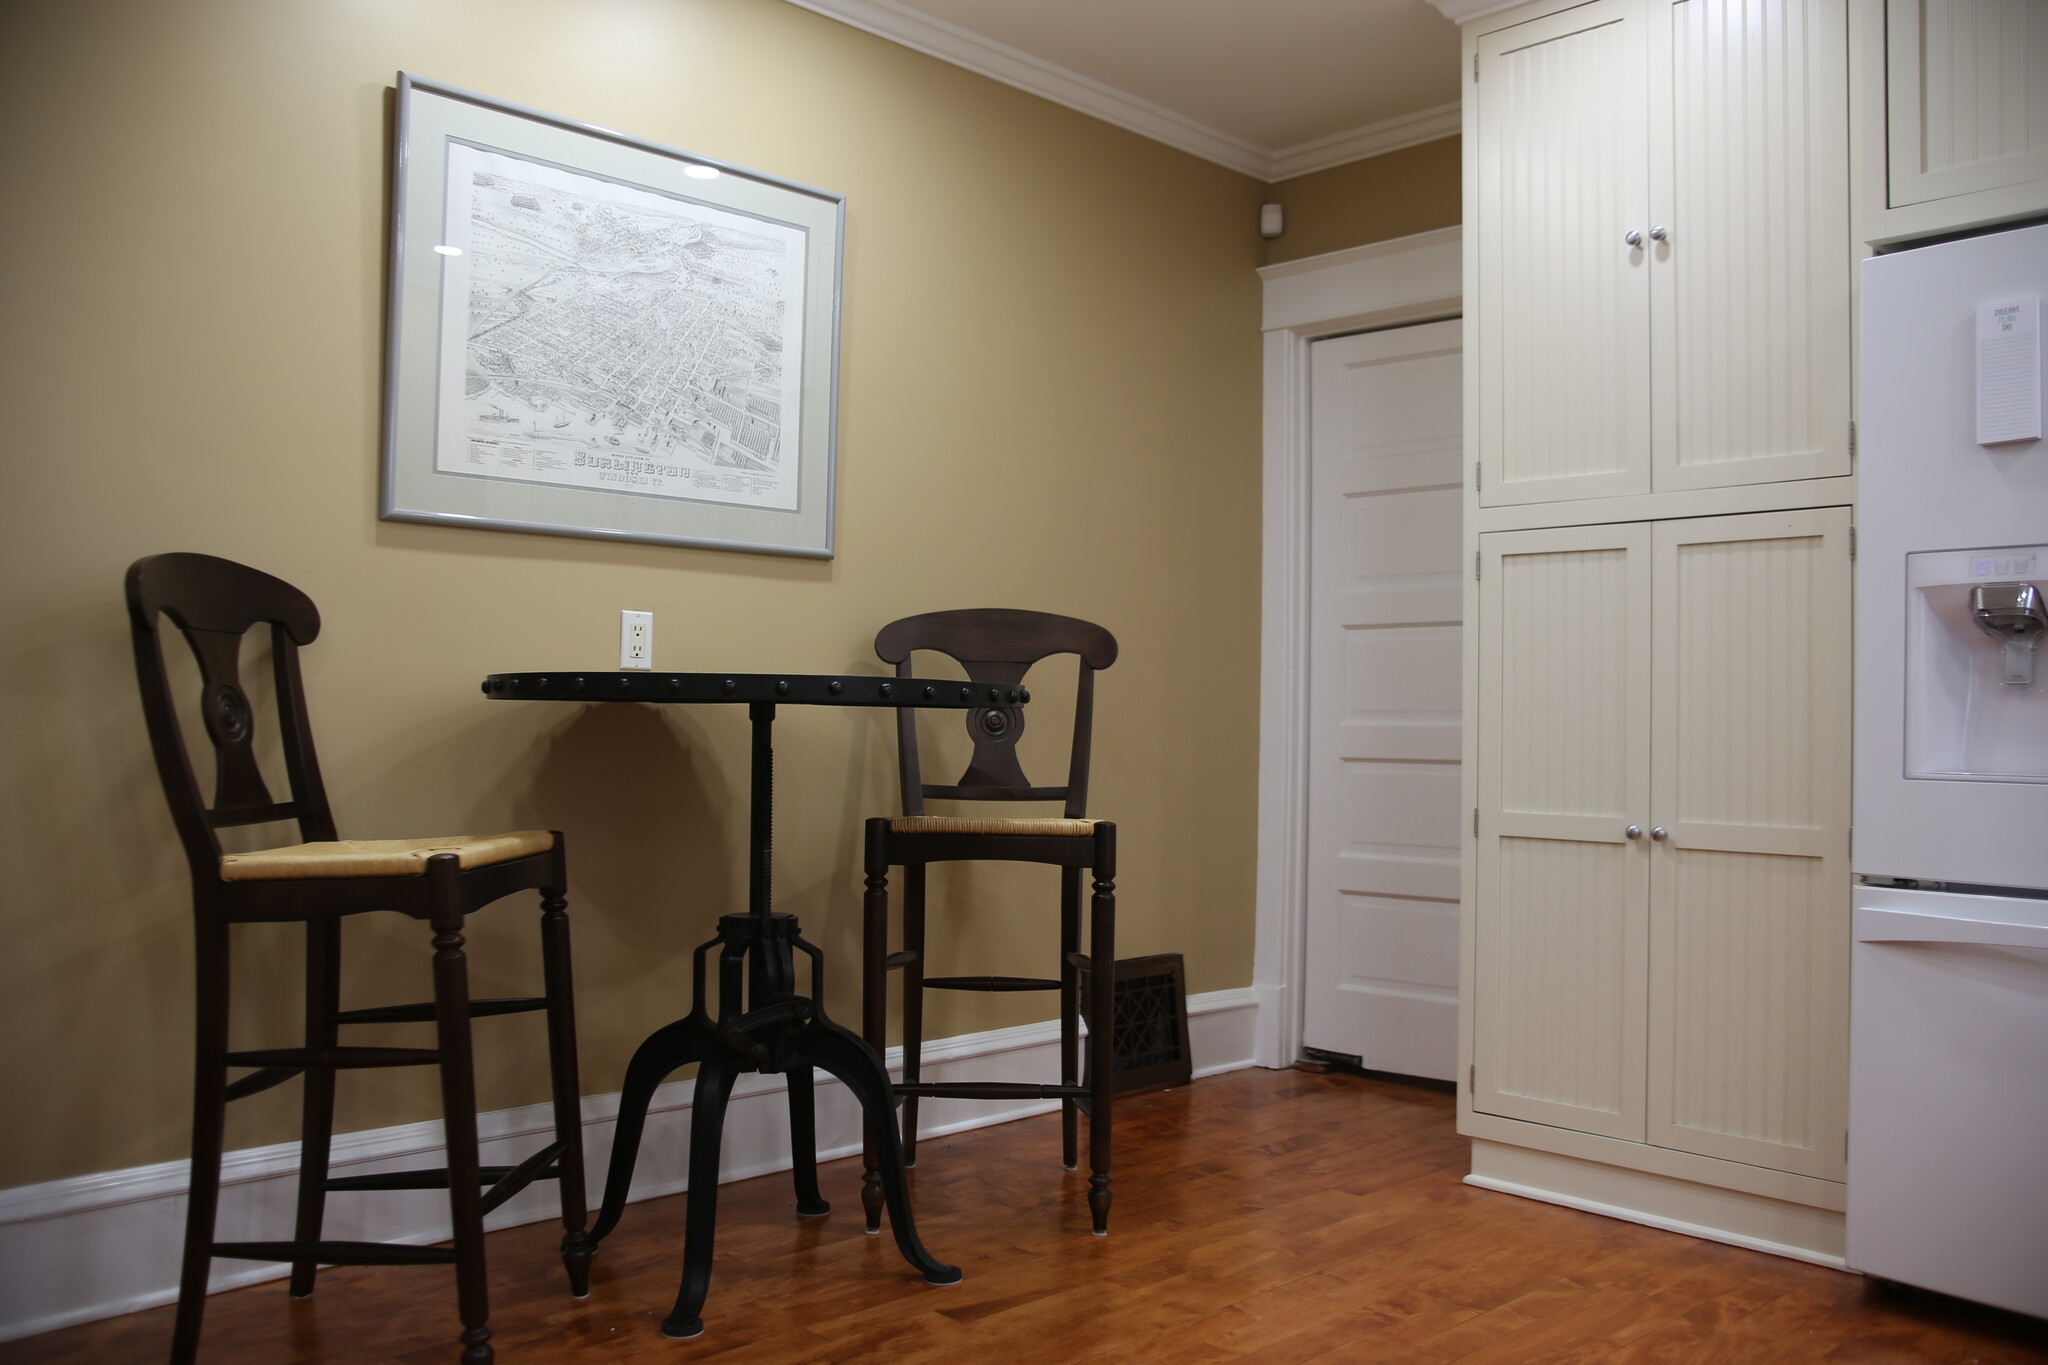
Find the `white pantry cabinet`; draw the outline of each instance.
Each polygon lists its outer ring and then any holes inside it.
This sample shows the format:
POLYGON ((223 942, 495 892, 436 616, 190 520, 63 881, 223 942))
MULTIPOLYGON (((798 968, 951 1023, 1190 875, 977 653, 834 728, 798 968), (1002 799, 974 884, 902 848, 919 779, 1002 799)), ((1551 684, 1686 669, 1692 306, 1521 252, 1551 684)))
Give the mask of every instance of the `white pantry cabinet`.
POLYGON ((1469 92, 1475 173, 1468 231, 1474 234, 1474 277, 1467 283, 1480 507, 1493 507, 1847 475, 1851 440, 1846 0, 1594 0, 1543 14, 1531 6, 1477 22, 1469 92))
POLYGON ((2040 0, 1858 0, 1859 113, 1869 129, 1863 146, 1862 235, 1875 244, 2048 214, 2048 5, 2040 0))
POLYGON ((1479 1113, 1826 1181, 1844 1172, 1848 922, 1849 510, 1828 509, 1501 532, 1479 536, 1477 847, 1474 890, 1471 1109, 1479 1113))

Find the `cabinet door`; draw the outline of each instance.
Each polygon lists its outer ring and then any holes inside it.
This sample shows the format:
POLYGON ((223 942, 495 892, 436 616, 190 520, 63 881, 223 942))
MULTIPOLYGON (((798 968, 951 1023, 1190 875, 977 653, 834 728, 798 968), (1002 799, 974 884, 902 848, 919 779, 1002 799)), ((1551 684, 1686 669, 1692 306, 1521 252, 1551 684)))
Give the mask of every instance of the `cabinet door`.
POLYGON ((1481 502, 1486 506, 1638 493, 1650 489, 1648 278, 1645 250, 1627 244, 1625 234, 1644 232, 1648 195, 1643 22, 1638 0, 1598 0, 1480 38, 1477 101, 1477 377, 1481 502))
POLYGON ((1651 817, 1667 835, 1651 844, 1649 1140, 1656 1145, 1823 1178, 1843 1179, 1849 919, 1847 840, 1851 638, 1847 508, 1659 523, 1654 530, 1655 623, 1651 817))
POLYGON ((1624 833, 1648 811, 1649 525, 1640 523, 1480 536, 1479 830, 1475 893, 1474 1104, 1479 1111, 1616 1137, 1643 1139, 1645 1106, 1648 839, 1624 833))
POLYGON ((2048 7, 2035 0, 1889 0, 1887 6, 1888 208, 1971 194, 1988 197, 1983 209, 1991 216, 2009 216, 2048 206, 2048 7))
POLYGON ((1654 102, 1650 206, 1655 487, 1661 491, 1831 476, 1849 473, 1851 241, 1848 222, 1847 47, 1844 0, 1650 0, 1652 67, 1660 97, 1654 102))

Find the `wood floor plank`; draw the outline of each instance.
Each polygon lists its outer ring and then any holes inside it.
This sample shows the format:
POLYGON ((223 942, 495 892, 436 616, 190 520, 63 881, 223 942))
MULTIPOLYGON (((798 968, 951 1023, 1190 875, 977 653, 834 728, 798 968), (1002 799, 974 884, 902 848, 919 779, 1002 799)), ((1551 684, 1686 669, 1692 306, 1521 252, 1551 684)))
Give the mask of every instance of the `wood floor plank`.
MULTIPOLYGON (((2048 1324, 1927 1294, 1883 1299, 1852 1275, 1463 1185, 1469 1147, 1453 1130, 1454 1098, 1443 1090, 1348 1074, 1242 1071, 1120 1103, 1112 1235, 1089 1237, 1085 1174, 1060 1169, 1057 1119, 1050 1116, 921 1142, 913 1195, 926 1245, 966 1273, 958 1287, 924 1286, 888 1238, 862 1235, 857 1160, 820 1170, 831 1215, 799 1220, 786 1173, 722 1187, 716 1264, 702 1338, 673 1343, 658 1334, 676 1292, 685 1196, 635 1205, 595 1261, 589 1300, 568 1299, 549 1223, 490 1235, 493 1342, 504 1365, 842 1365, 1238 1365, 1793 1365, 2045 1365, 2048 1324)), ((452 1272, 444 1267, 353 1268, 323 1271, 313 1300, 291 1301, 278 1281, 213 1297, 201 1351, 204 1365, 445 1365, 456 1356, 452 1272)), ((167 1307, 0 1346, 3 1365, 94 1365, 161 1360, 169 1339, 167 1307)))

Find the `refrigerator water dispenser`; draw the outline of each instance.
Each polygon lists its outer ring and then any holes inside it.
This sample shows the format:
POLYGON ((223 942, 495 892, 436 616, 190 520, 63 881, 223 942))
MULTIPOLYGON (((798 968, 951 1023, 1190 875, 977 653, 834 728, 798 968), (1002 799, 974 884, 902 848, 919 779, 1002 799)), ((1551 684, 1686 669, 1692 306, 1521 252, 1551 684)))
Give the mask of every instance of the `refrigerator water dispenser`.
POLYGON ((1906 715, 1905 776, 1919 779, 2048 783, 2048 664, 2035 657, 2048 622, 2048 545, 1909 553, 1906 557, 1908 605, 1905 693, 1906 715))

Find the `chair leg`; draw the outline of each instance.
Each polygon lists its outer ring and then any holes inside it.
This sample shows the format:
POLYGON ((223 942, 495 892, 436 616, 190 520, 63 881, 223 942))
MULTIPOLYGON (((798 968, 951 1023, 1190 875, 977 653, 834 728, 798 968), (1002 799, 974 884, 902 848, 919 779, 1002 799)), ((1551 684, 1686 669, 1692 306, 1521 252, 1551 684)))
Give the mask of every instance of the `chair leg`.
MULTIPOLYGON (((862 976, 862 1033, 878 1057, 886 1054, 888 877, 887 844, 889 820, 875 817, 865 823, 862 976)), ((875 1146, 864 1125, 862 1199, 865 1232, 878 1236, 885 1200, 875 1146)))
MULTIPOLYGON (((336 1071, 318 1067, 303 1074, 302 1131, 294 1241, 305 1244, 317 1243, 321 1238, 334 1112, 336 1071)), ((339 1008, 341 929, 339 919, 306 923, 305 1044, 308 1048, 331 1048, 337 1043, 338 1029, 334 1019, 339 1008)), ((288 1292, 296 1299, 312 1295, 317 1261, 308 1259, 293 1261, 288 1292)))
MULTIPOLYGON (((905 867, 904 913, 904 942, 908 960, 903 969, 903 1012, 902 1079, 907 1085, 921 1080, 921 1051, 923 1022, 926 937, 926 865, 918 864, 905 867)), ((901 1144, 905 1168, 915 1167, 920 1097, 909 1095, 902 1097, 901 1144)))
MULTIPOLYGON (((1081 948, 1081 868, 1061 868, 1060 993, 1060 1049, 1061 1085, 1079 1085, 1079 973, 1072 960, 1081 948)), ((1062 1159, 1065 1170, 1078 1169, 1078 1104, 1074 1098, 1064 1098, 1061 1107, 1062 1137, 1062 1159)))
POLYGON ((196 1008, 193 1126, 187 1214, 171 1358, 172 1365, 193 1365, 200 1336, 212 1256, 224 1135, 229 976, 227 935, 224 925, 202 926, 197 938, 195 968, 196 1008))
POLYGON ((434 940, 433 976, 444 1122, 447 1146, 446 1163, 462 1342, 461 1365, 488 1365, 494 1358, 488 1325, 488 1296, 481 1208, 481 1184, 466 962, 459 895, 455 888, 456 862, 451 854, 429 859, 429 877, 440 871, 433 866, 445 859, 447 887, 433 916, 434 940))
POLYGON ((589 1268, 595 1247, 588 1232, 588 1203, 580 1108, 580 1092, 568 918, 558 851, 555 885, 542 890, 541 936, 551 1078, 551 1093, 556 1140, 560 1146, 558 1190, 564 1235, 560 1250, 572 1298, 588 1297, 589 1268))
POLYGON ((1090 976, 1092 1025, 1088 1040, 1091 1085, 1089 1134, 1091 1172, 1088 1197, 1095 1235, 1105 1235, 1112 1198, 1110 1170, 1114 1073, 1115 900, 1114 895, 1115 855, 1114 826, 1104 822, 1096 827, 1097 842, 1090 921, 1090 976))

